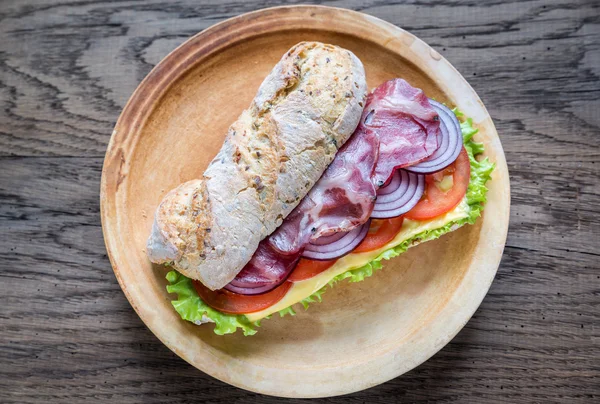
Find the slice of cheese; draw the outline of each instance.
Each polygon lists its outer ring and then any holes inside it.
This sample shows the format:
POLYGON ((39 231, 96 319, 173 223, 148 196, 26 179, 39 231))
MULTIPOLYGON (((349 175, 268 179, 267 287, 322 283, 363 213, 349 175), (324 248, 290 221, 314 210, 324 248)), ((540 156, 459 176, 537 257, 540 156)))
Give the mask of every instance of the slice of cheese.
POLYGON ((383 252, 398 245, 411 238, 425 231, 438 229, 451 222, 459 220, 467 217, 469 213, 469 207, 465 198, 457 207, 443 215, 431 220, 425 221, 414 221, 405 219, 401 229, 394 239, 384 246, 379 249, 363 253, 351 253, 341 258, 331 267, 320 274, 308 279, 294 283, 285 296, 276 304, 268 308, 258 312, 246 314, 246 317, 251 321, 255 321, 259 320, 299 302, 308 297, 326 285, 331 279, 340 274, 352 269, 360 268, 379 256, 383 252))

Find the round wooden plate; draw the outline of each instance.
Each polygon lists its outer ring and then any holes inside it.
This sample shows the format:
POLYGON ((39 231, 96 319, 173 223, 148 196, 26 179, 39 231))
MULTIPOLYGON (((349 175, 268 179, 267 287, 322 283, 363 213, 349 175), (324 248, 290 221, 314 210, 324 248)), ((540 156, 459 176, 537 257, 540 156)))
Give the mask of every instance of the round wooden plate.
POLYGON ((499 265, 507 233, 509 214, 509 177, 501 144, 491 119, 477 95, 462 76, 437 52, 408 32, 369 15, 341 9, 313 6, 296 6, 260 10, 224 21, 194 36, 161 61, 137 88, 118 120, 106 154, 101 185, 101 212, 104 236, 112 266, 123 291, 142 320, 163 343, 195 367, 223 381, 245 389, 276 396, 311 397, 339 395, 371 387, 398 376, 422 363, 449 342, 472 316, 488 290, 499 265), (211 325, 196 326, 181 319, 169 303, 173 296, 166 293, 165 268, 151 264, 146 257, 145 246, 155 210, 165 193, 180 183, 200 176, 223 142, 228 127, 251 102, 260 83, 284 53, 296 42, 314 40, 335 44, 353 51, 364 63, 370 88, 394 77, 401 77, 425 91, 426 95, 459 107, 480 129, 477 140, 484 142, 487 156, 498 165, 489 184, 489 198, 485 215, 473 226, 466 226, 440 239, 417 246, 401 256, 384 263, 384 268, 372 277, 355 284, 342 283, 325 293, 323 303, 312 305, 308 311, 298 310, 298 316, 265 320, 256 336, 231 335, 216 336, 211 325))

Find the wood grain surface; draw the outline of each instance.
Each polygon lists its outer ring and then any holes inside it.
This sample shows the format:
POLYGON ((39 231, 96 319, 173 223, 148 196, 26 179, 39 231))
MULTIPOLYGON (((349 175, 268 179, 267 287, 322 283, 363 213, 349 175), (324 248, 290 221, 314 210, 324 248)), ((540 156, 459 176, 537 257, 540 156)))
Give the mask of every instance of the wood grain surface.
MULTIPOLYGON (((281 399, 249 393, 210 378, 184 362, 159 342, 135 314, 119 288, 106 255, 99 218, 99 184, 104 153, 118 115, 136 86, 157 62, 188 37, 225 18, 263 7, 296 2, 252 1, 81 1, 3 0, 0 9, 0 402, 255 402, 276 403, 281 399)), ((449 402, 564 403, 591 403, 600 401, 600 34, 600 4, 596 1, 394 1, 322 1, 371 14, 407 29, 437 49, 470 81, 493 117, 504 147, 512 180, 511 226, 503 260, 490 292, 473 319, 446 348, 416 370, 382 385, 348 396, 321 400, 330 403, 449 402)))

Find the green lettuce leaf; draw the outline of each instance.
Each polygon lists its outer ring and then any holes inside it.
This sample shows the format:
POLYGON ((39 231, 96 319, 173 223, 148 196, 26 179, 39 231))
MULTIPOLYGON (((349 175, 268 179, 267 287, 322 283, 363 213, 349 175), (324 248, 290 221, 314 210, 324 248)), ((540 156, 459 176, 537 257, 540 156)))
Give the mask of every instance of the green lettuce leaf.
MULTIPOLYGON (((486 158, 477 161, 476 156, 484 151, 483 143, 474 142, 472 138, 478 131, 472 124, 472 118, 467 118, 461 124, 461 128, 464 144, 469 156, 471 169, 470 180, 466 195, 466 201, 469 207, 469 215, 465 218, 453 221, 440 228, 422 232, 398 245, 383 252, 376 258, 362 267, 346 271, 331 279, 326 286, 299 302, 306 310, 311 303, 321 302, 327 287, 331 287, 338 282, 346 279, 350 282, 360 282, 382 267, 381 261, 390 259, 399 255, 418 242, 423 242, 435 239, 466 224, 473 224, 481 214, 486 200, 487 189, 485 185, 490 178, 495 165, 486 158)), ((167 292, 177 294, 177 299, 172 301, 173 306, 183 319, 198 324, 209 319, 215 323, 214 332, 219 335, 234 333, 239 327, 245 335, 252 335, 256 333, 261 321, 252 322, 244 315, 236 315, 224 313, 214 309, 201 300, 194 288, 191 280, 176 271, 170 271, 166 277, 169 283, 167 287, 167 292)), ((294 308, 290 306, 278 312, 281 317, 296 314, 294 308)), ((455 108, 454 112, 458 118, 464 115, 455 108)))
POLYGON ((252 335, 256 333, 256 328, 260 325, 259 322, 250 322, 245 315, 236 315, 223 313, 208 306, 198 295, 190 279, 176 271, 171 271, 165 276, 168 282, 167 291, 178 295, 177 299, 172 301, 173 306, 183 319, 198 324, 209 319, 215 323, 214 332, 219 335, 234 333, 238 328, 242 329, 244 335, 252 335))

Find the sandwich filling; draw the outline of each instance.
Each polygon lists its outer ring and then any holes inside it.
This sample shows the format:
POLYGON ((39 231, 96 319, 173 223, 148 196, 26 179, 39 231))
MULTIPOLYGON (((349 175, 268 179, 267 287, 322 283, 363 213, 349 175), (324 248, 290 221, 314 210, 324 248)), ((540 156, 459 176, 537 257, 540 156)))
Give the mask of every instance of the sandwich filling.
MULTIPOLYGON (((296 314, 293 305, 301 303, 306 309, 310 303, 319 301, 327 288, 344 279, 354 282, 361 281, 382 267, 381 260, 395 257, 418 243, 435 239, 466 224, 473 224, 481 214, 486 198, 486 184, 495 166, 486 158, 477 158, 484 150, 482 144, 472 141, 477 132, 469 118, 460 123, 461 144, 457 147, 446 145, 445 150, 459 155, 448 157, 431 153, 432 141, 429 135, 418 148, 411 144, 412 152, 434 157, 422 162, 422 155, 417 158, 414 171, 436 169, 435 164, 447 158, 454 158, 455 162, 443 169, 424 176, 396 168, 404 165, 385 159, 387 167, 374 168, 376 182, 378 200, 390 200, 384 197, 397 191, 383 192, 401 179, 417 178, 421 192, 411 197, 417 201, 404 203, 401 207, 396 201, 371 204, 367 209, 370 216, 386 218, 361 223, 358 219, 346 232, 355 234, 350 241, 351 251, 342 256, 327 259, 329 253, 315 241, 332 236, 325 230, 313 241, 317 247, 311 247, 310 237, 300 238, 297 232, 293 241, 282 244, 271 243, 266 246, 273 251, 255 253, 260 259, 259 264, 277 267, 275 275, 254 270, 249 271, 250 276, 240 277, 238 285, 231 290, 210 291, 201 284, 175 271, 167 273, 168 292, 178 294, 172 304, 183 319, 196 323, 215 322, 214 332, 221 335, 235 332, 239 327, 246 336, 256 333, 261 320, 279 312, 280 316, 296 314), (450 209, 437 207, 431 201, 436 194, 451 203, 450 209), (317 250, 300 257, 301 248, 317 250), (247 295, 235 292, 235 288, 251 292, 247 295), (393 217, 388 216, 401 211, 409 206, 408 210, 393 217), (311 254, 317 254, 318 260, 306 258, 311 254), (464 190, 458 193, 461 183, 464 182, 464 190), (287 246, 288 250, 282 251, 281 245, 287 246), (381 178, 388 178, 386 184, 381 178), (283 273, 283 279, 278 278, 283 273)), ((371 112, 366 108, 363 122, 378 124, 380 139, 393 129, 386 124, 385 116, 367 116, 371 112)), ((379 148, 379 162, 383 153, 393 156, 401 145, 385 149, 379 148)), ((420 106, 403 102, 390 106, 399 111, 420 106)), ((428 133, 425 125, 435 125, 419 118, 415 121, 428 133)), ((402 128, 410 134, 418 128, 402 128)), ((364 217, 365 213, 356 212, 355 217, 364 217)), ((456 110, 452 110, 457 117, 463 116, 456 110)), ((337 239, 331 245, 340 245, 337 239)))

